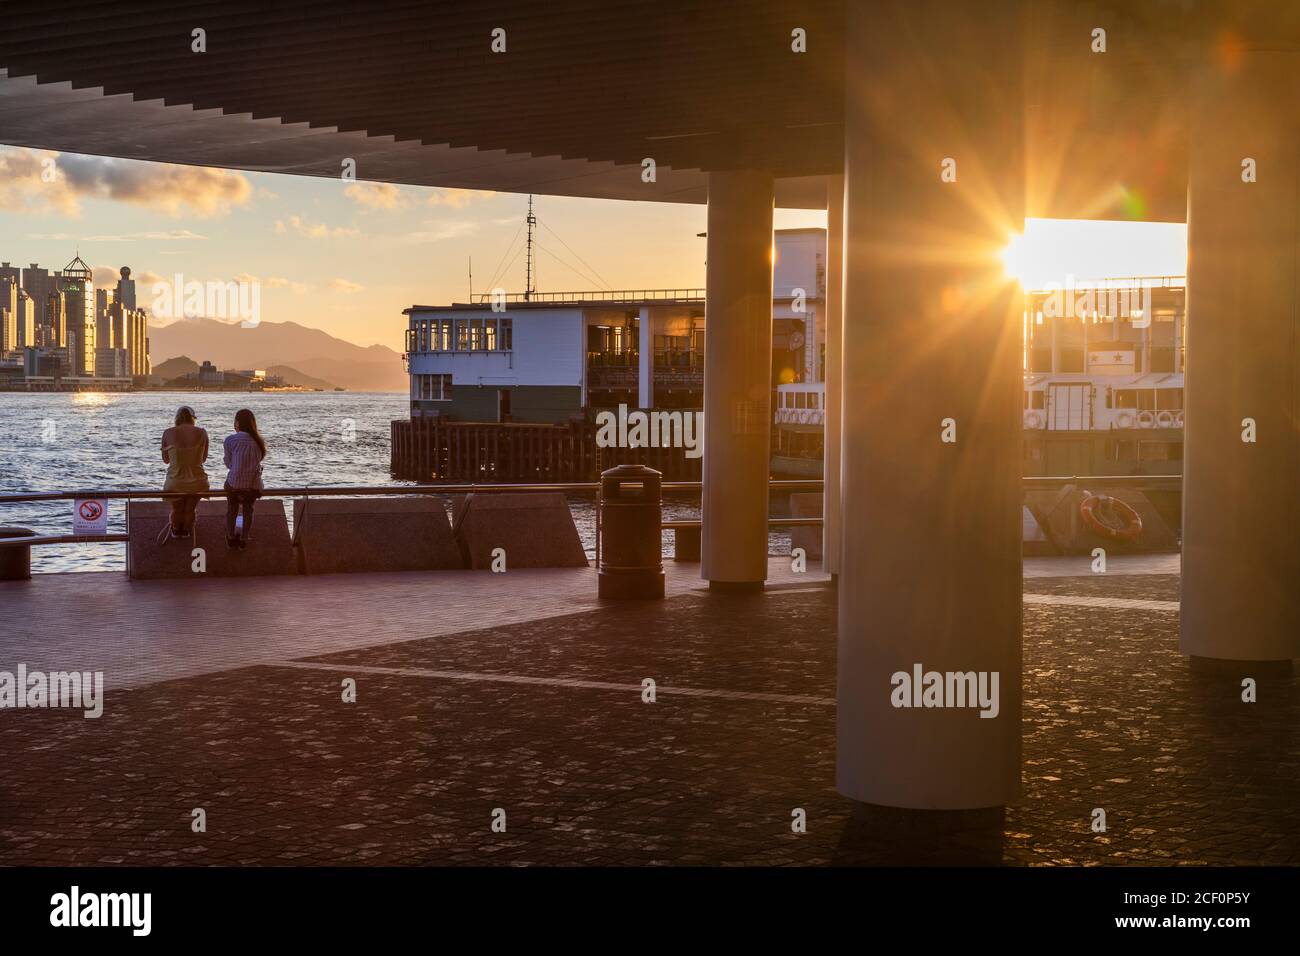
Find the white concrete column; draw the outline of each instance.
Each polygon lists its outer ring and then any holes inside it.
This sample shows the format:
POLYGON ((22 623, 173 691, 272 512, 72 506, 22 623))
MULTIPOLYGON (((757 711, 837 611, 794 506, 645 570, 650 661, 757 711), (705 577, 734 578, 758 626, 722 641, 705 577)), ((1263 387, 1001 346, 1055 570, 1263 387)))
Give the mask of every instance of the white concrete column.
POLYGON ((1085 314, 1080 317, 1082 328, 1082 336, 1083 370, 1085 374, 1089 372, 1090 358, 1090 334, 1092 322, 1092 316, 1089 314, 1085 314))
POLYGON ((818 312, 817 307, 807 305, 803 320, 804 330, 804 369, 803 382, 811 384, 817 382, 817 328, 818 312))
POLYGON ((1187 655, 1232 660, 1280 660, 1300 657, 1300 352, 1300 302, 1295 279, 1300 262, 1300 169, 1300 54, 1246 51, 1233 71, 1207 66, 1197 85, 1190 134, 1185 440, 1180 648, 1187 655))
MULTIPOLYGON (((1045 316, 1045 321, 1050 324, 1051 362, 1051 372, 1055 374, 1060 372, 1060 346, 1059 325, 1060 321, 1059 317, 1053 316, 1045 316)), ((1036 312, 1034 319, 1036 322, 1036 312)))
POLYGON ((843 302, 843 261, 844 175, 827 177, 827 208, 828 212, 826 290, 826 358, 824 440, 823 567, 831 574, 838 575, 840 571, 841 524, 840 481, 841 441, 840 433, 842 380, 843 302))
POLYGON ((846 6, 846 194, 842 496, 844 535, 838 598, 837 790, 868 803, 919 809, 997 807, 1018 797, 1020 778, 1022 428, 1021 292, 1002 267, 1001 254, 1012 234, 1024 229, 1023 50, 1020 3, 1004 0, 959 5, 942 0, 882 0, 846 6), (990 706, 971 705, 966 676, 983 686, 990 706))
POLYGON ((1183 325, 1185 318, 1183 314, 1175 313, 1174 318, 1173 340, 1174 346, 1174 372, 1179 373, 1184 372, 1184 364, 1182 356, 1183 338, 1183 325))
POLYGON ((650 307, 642 306, 640 310, 639 323, 639 357, 638 406, 644 409, 654 408, 653 378, 654 372, 654 341, 653 322, 650 307))
POLYGON ((715 588, 761 588, 767 573, 768 482, 770 465, 771 401, 774 182, 769 174, 755 171, 710 172, 708 186, 704 396, 705 448, 703 464, 701 575, 715 588))

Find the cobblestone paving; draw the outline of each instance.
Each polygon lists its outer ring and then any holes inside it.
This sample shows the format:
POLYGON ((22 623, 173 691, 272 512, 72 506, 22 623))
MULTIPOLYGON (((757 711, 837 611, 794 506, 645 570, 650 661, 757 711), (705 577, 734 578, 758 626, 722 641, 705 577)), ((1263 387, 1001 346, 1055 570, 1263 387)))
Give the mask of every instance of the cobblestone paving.
POLYGON ((1171 601, 1179 601, 1179 575, 1127 575, 1107 573, 1080 577, 1026 579, 1024 590, 1028 593, 1057 594, 1171 601))
MULTIPOLYGON (((1177 614, 1058 606, 1025 607, 1024 799, 1004 812, 916 813, 855 805, 834 793, 834 706, 673 694, 673 686, 834 698, 834 592, 810 589, 756 596, 682 595, 662 604, 632 605, 328 655, 329 669, 255 666, 110 693, 103 718, 85 721, 77 711, 0 711, 0 746, 8 759, 0 787, 0 864, 971 864, 1300 864, 1300 691, 1291 677, 1260 677, 1258 704, 1242 704, 1236 674, 1200 674, 1177 653, 1177 614), (365 671, 365 667, 575 679, 617 685, 608 689, 365 671), (357 665, 358 702, 341 703, 339 665, 357 665), (638 689, 646 676, 658 682, 657 701, 645 705, 638 689), (808 833, 791 833, 791 809, 807 810, 808 833), (1107 833, 1088 829, 1094 807, 1107 809, 1107 833), (206 809, 207 833, 191 832, 191 810, 206 809), (506 810, 507 832, 491 832, 493 808, 506 810)), ((1145 575, 1137 583, 1092 577, 1026 584, 1032 591, 1168 599, 1168 581, 1145 575)))

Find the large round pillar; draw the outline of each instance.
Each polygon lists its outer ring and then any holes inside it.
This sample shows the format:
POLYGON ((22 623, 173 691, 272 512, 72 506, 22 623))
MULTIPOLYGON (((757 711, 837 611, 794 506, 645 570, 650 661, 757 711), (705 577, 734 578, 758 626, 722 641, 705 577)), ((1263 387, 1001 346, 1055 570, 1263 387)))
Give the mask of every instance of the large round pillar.
POLYGON ((838 575, 840 570, 841 524, 840 485, 841 438, 840 433, 842 382, 844 176, 827 176, 827 208, 826 323, 826 341, 823 430, 824 438, 823 466, 824 490, 823 513, 823 568, 832 575, 838 575))
POLYGON ((703 464, 701 574, 713 588, 760 589, 767 575, 768 480, 770 467, 774 184, 770 174, 742 169, 708 174, 704 405, 705 446, 703 464))
POLYGON ((1020 784, 1022 292, 1005 274, 1001 255, 1012 235, 1023 230, 1024 184, 1022 37, 1019 3, 999 0, 966 5, 937 0, 885 0, 847 6, 845 311, 841 492, 844 534, 839 586, 837 790, 858 801, 915 809, 961 809, 999 806, 1017 798, 1020 784))
POLYGON ((1300 657, 1300 307, 1296 278, 1300 253, 1300 54, 1246 51, 1232 67, 1207 66, 1197 87, 1190 138, 1182 584, 1180 649, 1187 655, 1233 660, 1281 660, 1300 657))

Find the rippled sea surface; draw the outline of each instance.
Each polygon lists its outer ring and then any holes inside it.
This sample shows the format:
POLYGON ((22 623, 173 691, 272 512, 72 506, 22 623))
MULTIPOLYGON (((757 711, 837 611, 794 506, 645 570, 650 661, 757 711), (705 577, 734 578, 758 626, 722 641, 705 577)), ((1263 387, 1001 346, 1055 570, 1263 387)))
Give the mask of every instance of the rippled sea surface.
MULTIPOLYGON (((407 418, 408 402, 406 395, 374 393, 208 393, 174 392, 29 394, 0 392, 0 494, 34 491, 111 490, 161 488, 166 468, 160 456, 160 439, 180 404, 190 404, 212 440, 207 470, 211 485, 219 488, 226 472, 221 463, 221 442, 232 430, 234 412, 243 407, 252 409, 270 449, 263 468, 267 488, 312 485, 410 485, 393 479, 389 470, 391 420, 407 418)), ((123 543, 40 546, 33 549, 33 571, 48 572, 124 569, 123 543)), ((72 501, 0 504, 0 525, 25 527, 44 534, 71 534, 72 501)), ((595 497, 575 494, 569 499, 580 534, 590 556, 595 552, 595 497)), ((699 517, 698 495, 685 495, 664 502, 665 518, 699 517)), ((125 502, 109 501, 109 531, 125 531, 125 502)))

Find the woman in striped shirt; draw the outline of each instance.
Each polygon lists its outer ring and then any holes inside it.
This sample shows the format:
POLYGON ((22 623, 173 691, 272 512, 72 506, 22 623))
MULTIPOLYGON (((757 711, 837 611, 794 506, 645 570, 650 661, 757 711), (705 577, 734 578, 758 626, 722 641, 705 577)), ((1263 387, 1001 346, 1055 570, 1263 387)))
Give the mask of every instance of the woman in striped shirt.
POLYGON ((227 547, 243 550, 251 533, 254 505, 263 488, 261 463, 266 454, 266 445, 258 430, 256 420, 251 410, 241 409, 236 413, 234 422, 235 432, 224 439, 224 463, 229 469, 225 484, 227 500, 227 547), (242 508, 242 535, 237 533, 236 521, 242 508))

